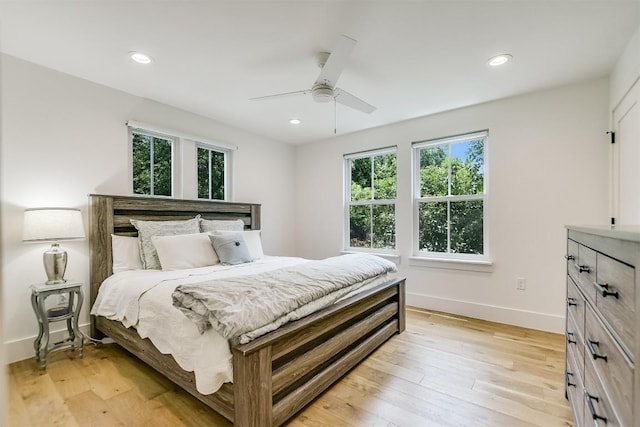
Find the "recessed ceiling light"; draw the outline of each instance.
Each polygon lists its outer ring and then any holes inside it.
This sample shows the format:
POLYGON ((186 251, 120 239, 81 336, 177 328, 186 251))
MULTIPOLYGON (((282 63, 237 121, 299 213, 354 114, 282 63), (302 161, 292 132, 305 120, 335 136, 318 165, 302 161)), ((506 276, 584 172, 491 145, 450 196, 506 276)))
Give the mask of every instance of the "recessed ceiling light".
POLYGON ((152 62, 152 58, 149 56, 145 54, 140 52, 132 51, 128 53, 133 61, 143 64, 148 64, 152 62))
POLYGON ((297 118, 293 118, 289 120, 289 123, 295 125, 297 125, 301 123, 301 120, 297 118))
POLYGON ((504 64, 506 63, 513 58, 512 55, 508 54, 500 54, 489 59, 488 64, 493 67, 499 66, 504 64))

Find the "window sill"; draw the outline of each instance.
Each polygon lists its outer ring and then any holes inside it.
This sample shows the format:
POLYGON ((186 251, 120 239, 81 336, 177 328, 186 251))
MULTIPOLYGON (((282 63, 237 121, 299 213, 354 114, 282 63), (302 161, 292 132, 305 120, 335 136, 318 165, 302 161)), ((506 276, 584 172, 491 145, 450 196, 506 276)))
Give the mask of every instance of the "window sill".
POLYGON ((364 253, 378 256, 393 262, 398 265, 400 264, 401 258, 399 255, 387 253, 368 252, 360 251, 346 251, 342 250, 340 254, 353 254, 364 253))
POLYGON ((445 269, 491 273, 494 265, 492 261, 480 261, 455 259, 435 258, 413 256, 408 258, 409 260, 409 266, 445 269))

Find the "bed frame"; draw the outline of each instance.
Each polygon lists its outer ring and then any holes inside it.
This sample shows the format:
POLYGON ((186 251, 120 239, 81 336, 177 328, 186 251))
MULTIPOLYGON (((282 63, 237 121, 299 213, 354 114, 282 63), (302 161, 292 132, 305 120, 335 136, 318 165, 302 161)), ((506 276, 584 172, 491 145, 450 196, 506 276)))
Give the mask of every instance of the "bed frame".
MULTIPOLYGON (((394 278, 389 281, 280 328, 243 345, 231 346, 233 361, 233 384, 226 383, 215 394, 203 395, 196 391, 194 373, 182 370, 170 355, 161 354, 148 339, 141 339, 134 329, 124 327, 121 323, 98 316, 91 317, 91 335, 97 338, 106 335, 237 426, 279 426, 288 420, 387 340, 405 329, 405 278, 394 278)), ((89 195, 90 280, 90 301, 93 306, 100 285, 112 272, 111 234, 136 236, 137 232, 129 222, 131 218, 147 220, 171 220, 192 218, 197 214, 208 219, 243 219, 246 229, 260 229, 260 204, 98 195, 89 195)))

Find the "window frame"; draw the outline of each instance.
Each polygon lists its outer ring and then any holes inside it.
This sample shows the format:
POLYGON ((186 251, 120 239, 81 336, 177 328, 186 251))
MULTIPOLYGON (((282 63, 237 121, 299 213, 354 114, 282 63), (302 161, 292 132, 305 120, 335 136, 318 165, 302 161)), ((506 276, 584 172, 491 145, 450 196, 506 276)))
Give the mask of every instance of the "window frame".
POLYGON ((226 201, 230 201, 230 177, 231 151, 222 147, 207 143, 195 141, 195 157, 196 179, 196 199, 201 200, 226 201), (223 171, 224 182, 223 191, 224 195, 223 199, 212 199, 211 196, 212 191, 211 182, 211 169, 209 169, 209 198, 200 198, 198 188, 198 149, 204 149, 209 151, 209 168, 211 168, 211 152, 213 151, 224 155, 224 173, 223 171))
MULTIPOLYGON (((397 146, 390 146, 381 148, 354 153, 346 154, 343 157, 344 186, 343 191, 343 247, 345 252, 361 252, 393 255, 397 254, 398 248, 398 220, 397 202, 398 198, 398 172, 397 163, 398 153, 397 146), (396 157, 396 195, 395 199, 373 199, 365 201, 351 201, 351 192, 351 162, 356 159, 371 158, 373 167, 373 157, 387 154, 394 154, 396 157), (354 247, 350 245, 351 240, 350 231, 350 207, 356 205, 363 206, 384 205, 394 205, 394 248, 354 247)), ((373 187, 374 180, 372 175, 372 193, 375 194, 375 190, 373 187)), ((371 224, 371 235, 373 235, 373 221, 371 224)))
POLYGON ((431 139, 412 143, 412 197, 413 227, 412 231, 413 249, 413 258, 417 259, 432 260, 486 263, 491 263, 489 240, 488 204, 489 196, 489 180, 488 155, 489 129, 440 138, 431 139), (483 138, 483 193, 475 195, 451 195, 451 188, 452 183, 450 162, 448 170, 448 194, 444 196, 422 197, 420 190, 420 149, 448 145, 447 159, 451 158, 451 146, 456 143, 479 139, 483 138), (483 206, 483 254, 469 254, 450 252, 451 241, 450 234, 450 202, 482 200, 483 206), (447 202, 447 246, 448 252, 435 252, 420 250, 419 241, 420 237, 419 218, 420 204, 429 202, 447 202))
MULTIPOLYGON (((137 196, 141 196, 161 198, 175 198, 177 185, 176 178, 179 174, 179 157, 177 154, 179 151, 179 138, 171 135, 133 126, 128 126, 129 154, 129 190, 132 195, 137 196), (133 152, 133 146, 134 134, 138 134, 154 138, 158 138, 167 140, 171 142, 171 195, 161 195, 153 194, 154 183, 153 180, 153 173, 150 174, 150 184, 151 194, 145 194, 135 193, 134 187, 133 152)), ((150 155, 153 159, 153 143, 150 149, 150 155)))

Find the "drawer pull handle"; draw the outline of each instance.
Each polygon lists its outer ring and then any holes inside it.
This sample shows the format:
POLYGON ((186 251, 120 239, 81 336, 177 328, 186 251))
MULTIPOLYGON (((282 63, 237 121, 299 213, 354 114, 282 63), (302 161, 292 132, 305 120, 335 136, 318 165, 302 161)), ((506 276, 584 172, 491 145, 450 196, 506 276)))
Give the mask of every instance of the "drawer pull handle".
POLYGON ((572 344, 576 344, 576 340, 571 338, 575 337, 573 332, 567 332, 567 343, 572 344))
POLYGON ((575 260, 575 256, 573 255, 565 255, 565 259, 568 260, 575 260))
POLYGON ((618 291, 611 287, 607 284, 601 284, 597 282, 593 282, 594 285, 598 291, 602 296, 602 297, 613 296, 617 299, 619 299, 619 295, 618 291))
POLYGON ((604 421, 605 425, 607 422, 607 417, 598 414, 593 404, 593 401, 599 402, 599 398, 590 394, 587 392, 585 392, 586 400, 589 410, 594 421, 595 420, 600 420, 604 421))
POLYGON ((578 306, 576 298, 572 297, 567 297, 567 302, 568 306, 578 306))
POLYGON ((588 339, 586 342, 588 348, 594 360, 601 359, 602 359, 606 362, 608 362, 608 358, 607 354, 603 355, 597 353, 595 347, 599 347, 599 341, 591 340, 588 339))
POLYGON ((567 371, 566 374, 566 385, 569 387, 576 387, 576 383, 572 383, 570 379, 574 374, 570 372, 567 371))
POLYGON ((579 273, 586 272, 590 272, 590 268, 588 265, 584 265, 574 264, 576 269, 578 269, 579 273))

